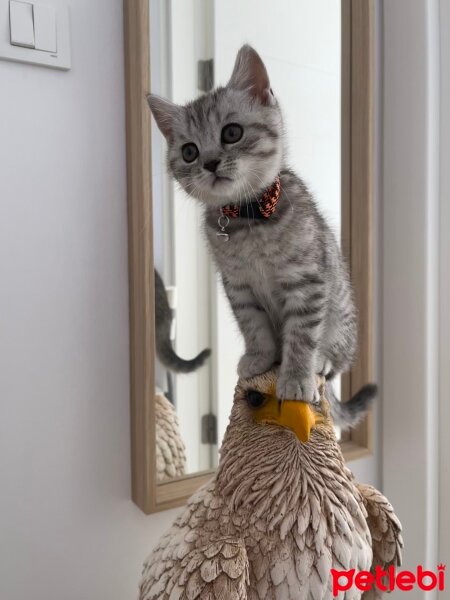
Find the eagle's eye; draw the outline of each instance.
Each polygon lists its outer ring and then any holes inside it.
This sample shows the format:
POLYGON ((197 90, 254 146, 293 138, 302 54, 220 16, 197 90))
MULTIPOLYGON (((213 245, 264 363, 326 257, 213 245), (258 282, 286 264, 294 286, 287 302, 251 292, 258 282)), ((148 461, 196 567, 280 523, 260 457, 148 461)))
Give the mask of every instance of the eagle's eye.
POLYGON ((246 392, 246 396, 247 404, 252 408, 258 408, 262 406, 265 402, 266 398, 264 394, 256 390, 251 390, 251 389, 246 392))

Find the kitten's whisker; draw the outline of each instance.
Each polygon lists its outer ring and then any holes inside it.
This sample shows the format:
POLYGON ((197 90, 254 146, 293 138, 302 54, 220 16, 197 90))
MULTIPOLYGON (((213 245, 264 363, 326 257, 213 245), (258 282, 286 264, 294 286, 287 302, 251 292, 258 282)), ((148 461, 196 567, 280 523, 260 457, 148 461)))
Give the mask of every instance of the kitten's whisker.
MULTIPOLYGON (((246 191, 246 195, 245 197, 247 213, 247 218, 249 229, 251 229, 251 225, 249 211, 249 204, 248 195, 248 191, 246 191)), ((246 181, 245 184, 246 190, 248 190, 247 183, 246 181)))
MULTIPOLYGON (((259 208, 261 207, 259 200, 256 193, 255 192, 253 186, 249 183, 251 182, 247 181, 248 186, 250 187, 252 196, 255 198, 258 204, 259 208)), ((254 220, 255 220, 253 204, 250 201, 250 205, 252 208, 253 221, 254 220)))
POLYGON ((291 211, 294 212, 294 208, 293 204, 290 199, 286 191, 282 188, 281 189, 281 193, 284 194, 284 195, 289 203, 291 208, 291 211))
MULTIPOLYGON (((247 182, 250 187, 252 191, 253 196, 255 197, 256 201, 258 204, 259 209, 261 210, 261 203, 257 193, 255 191, 253 187, 250 182, 247 182)), ((252 213, 253 211, 253 206, 252 208, 252 213)), ((254 216, 254 213, 253 214, 254 216)))
POLYGON ((248 194, 248 187, 246 179, 242 175, 241 180, 244 188, 243 193, 244 191, 244 198, 246 203, 247 213, 247 218, 249 229, 251 229, 251 224, 249 214, 248 205, 249 207, 248 194))

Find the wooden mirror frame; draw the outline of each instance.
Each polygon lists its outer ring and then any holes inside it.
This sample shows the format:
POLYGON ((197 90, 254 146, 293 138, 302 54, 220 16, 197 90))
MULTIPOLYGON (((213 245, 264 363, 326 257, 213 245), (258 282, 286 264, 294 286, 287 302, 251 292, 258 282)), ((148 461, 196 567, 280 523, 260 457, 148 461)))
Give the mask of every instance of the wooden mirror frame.
MULTIPOLYGON (((154 312, 151 141, 151 116, 145 96, 150 92, 150 57, 149 0, 124 0, 124 29, 125 63, 129 245, 131 428, 132 500, 147 514, 179 506, 201 485, 211 477, 215 470, 204 471, 163 483, 156 483, 155 433, 154 312)), ((342 0, 342 246, 350 266, 359 314, 359 354, 351 372, 343 378, 342 397, 347 398, 373 378, 373 325, 372 302, 373 252, 373 163, 374 95, 373 88, 374 66, 374 0, 342 0)), ((361 425, 343 438, 341 445, 347 461, 372 454, 373 424, 370 414, 361 425)))

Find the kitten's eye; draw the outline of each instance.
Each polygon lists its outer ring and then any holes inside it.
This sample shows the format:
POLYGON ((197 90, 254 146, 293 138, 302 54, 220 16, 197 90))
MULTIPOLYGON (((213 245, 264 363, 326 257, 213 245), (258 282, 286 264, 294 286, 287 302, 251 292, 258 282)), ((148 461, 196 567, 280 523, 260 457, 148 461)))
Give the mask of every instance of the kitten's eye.
POLYGON ((248 390, 246 394, 246 396, 247 404, 252 408, 258 408, 262 406, 265 402, 266 398, 264 394, 256 390, 248 390))
POLYGON ((182 155, 185 162, 190 163, 192 162, 198 157, 199 153, 197 146, 193 143, 187 143, 182 146, 182 155))
POLYGON ((243 129, 240 125, 235 123, 231 123, 223 127, 221 134, 221 139, 222 143, 231 144, 238 142, 242 137, 243 133, 243 129))

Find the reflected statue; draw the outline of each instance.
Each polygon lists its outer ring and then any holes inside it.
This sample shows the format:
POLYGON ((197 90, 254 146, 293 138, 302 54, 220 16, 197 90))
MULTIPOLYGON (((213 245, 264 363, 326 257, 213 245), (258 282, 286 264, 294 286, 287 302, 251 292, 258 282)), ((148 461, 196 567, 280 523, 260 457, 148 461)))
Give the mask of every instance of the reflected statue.
POLYGON ((155 394, 155 401, 156 448, 156 463, 157 471, 156 478, 158 483, 172 478, 181 476, 185 474, 186 456, 186 451, 184 442, 181 436, 177 414, 173 405, 163 394, 155 394))

